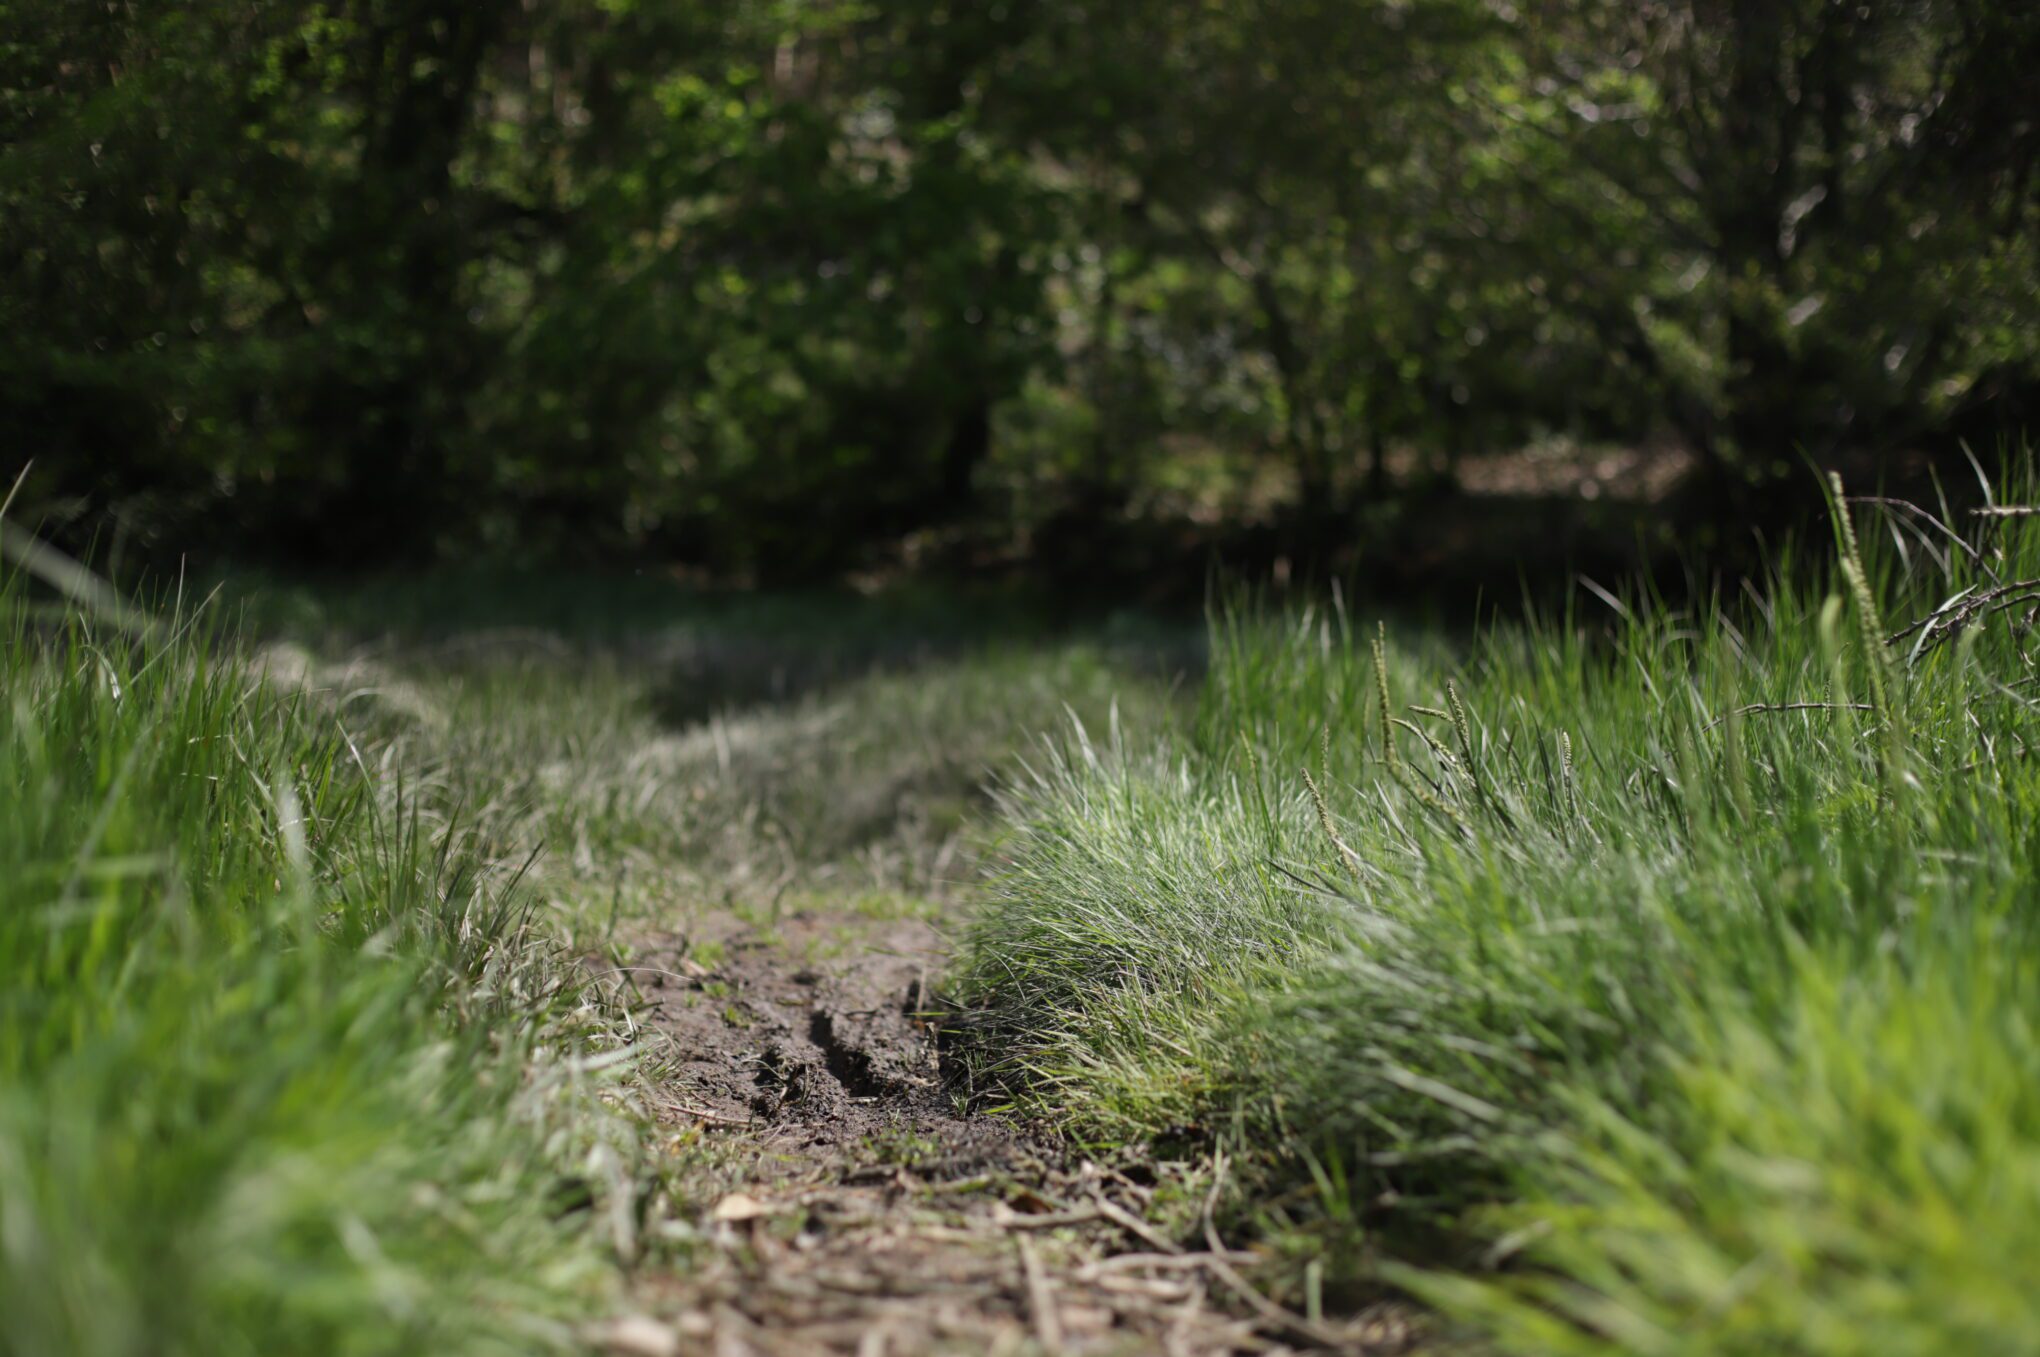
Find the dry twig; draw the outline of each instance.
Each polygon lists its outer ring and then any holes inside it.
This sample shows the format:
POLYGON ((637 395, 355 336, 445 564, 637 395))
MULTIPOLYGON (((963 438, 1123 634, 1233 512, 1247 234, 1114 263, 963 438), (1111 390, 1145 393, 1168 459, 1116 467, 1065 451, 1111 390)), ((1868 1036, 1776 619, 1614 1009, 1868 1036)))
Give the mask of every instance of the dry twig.
POLYGON ((1345 1345, 1339 1335, 1276 1303, 1248 1283, 1225 1259, 1229 1251, 1223 1243, 1215 1225, 1215 1205, 1226 1178, 1226 1158, 1222 1152, 1214 1158, 1214 1181, 1204 1203, 1203 1220, 1205 1237, 1211 1252, 1205 1259, 1211 1273, 1276 1330, 1321 1348, 1335 1349, 1345 1345))
POLYGON ((1805 711, 1823 711, 1846 710, 1868 712, 1876 710, 1872 704, 1858 703, 1805 702, 1775 704, 1767 703, 1753 703, 1735 709, 1718 717, 1703 728, 1703 732, 1712 730, 1733 718, 1759 714, 1805 711))
POLYGON ((1049 1352, 1061 1351, 1063 1345, 1062 1331, 1054 1300, 1052 1286, 1030 1239, 1021 1234, 1016 1239, 1026 1283, 1029 1310, 1041 1345, 1049 1352))

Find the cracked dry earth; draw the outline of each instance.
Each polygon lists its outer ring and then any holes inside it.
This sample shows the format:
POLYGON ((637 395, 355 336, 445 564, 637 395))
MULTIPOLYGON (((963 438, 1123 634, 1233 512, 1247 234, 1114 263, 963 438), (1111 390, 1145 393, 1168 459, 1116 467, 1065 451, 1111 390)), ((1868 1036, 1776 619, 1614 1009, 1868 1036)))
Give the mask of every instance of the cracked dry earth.
POLYGON ((768 931, 728 918, 692 927, 688 939, 644 937, 634 949, 638 1021, 669 1040, 676 1067, 660 1096, 675 1131, 700 1126, 718 1165, 700 1195, 711 1246, 686 1269, 644 1281, 637 1297, 644 1316, 619 1322, 604 1337, 610 1351, 643 1357, 851 1354, 1159 1353, 1175 1357, 1316 1350, 1377 1354, 1408 1351, 1413 1342, 1406 1314, 1385 1309, 1340 1321, 1310 1321, 1270 1303, 1255 1284, 1256 1255, 1225 1246, 1208 1222, 1191 1244, 1149 1222, 1158 1199, 1195 1200, 1181 1164, 1096 1167, 993 1118, 968 1114, 950 1093, 928 1009, 943 955, 939 932, 924 920, 876 920, 851 914, 789 917, 768 931))

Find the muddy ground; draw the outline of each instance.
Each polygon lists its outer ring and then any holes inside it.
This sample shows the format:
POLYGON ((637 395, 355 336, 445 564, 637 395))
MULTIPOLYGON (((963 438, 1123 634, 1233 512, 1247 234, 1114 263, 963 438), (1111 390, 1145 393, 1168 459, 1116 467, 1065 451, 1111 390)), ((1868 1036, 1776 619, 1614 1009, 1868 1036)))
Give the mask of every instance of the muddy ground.
POLYGON ((1100 1166, 1014 1124, 968 1109, 938 1048, 934 980, 942 972, 943 938, 928 920, 847 913, 790 916, 768 925, 727 917, 693 921, 686 935, 642 935, 629 949, 637 1018, 673 1053, 670 1077, 654 1093, 663 1120, 713 1146, 715 1169, 700 1198, 710 1249, 687 1270, 644 1280, 637 1299, 642 1313, 617 1321, 600 1336, 609 1351, 641 1357, 849 1354, 1159 1353, 1174 1357, 1315 1350, 1378 1354, 1407 1351, 1414 1342, 1406 1314, 1386 1309, 1343 1319, 1310 1319, 1270 1303, 1254 1279, 1263 1262, 1252 1250, 1228 1246, 1196 1200, 1215 1179, 1209 1167, 1135 1160, 1100 1166))

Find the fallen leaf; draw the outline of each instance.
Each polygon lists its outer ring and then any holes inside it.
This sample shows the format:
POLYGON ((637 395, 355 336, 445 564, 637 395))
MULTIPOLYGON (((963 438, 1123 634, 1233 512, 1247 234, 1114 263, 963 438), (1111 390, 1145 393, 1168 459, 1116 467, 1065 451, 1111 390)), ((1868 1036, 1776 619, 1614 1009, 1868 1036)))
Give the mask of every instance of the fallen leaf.
POLYGON ((1022 1187, 1011 1193, 1007 1199, 1007 1204, 1016 1212, 1029 1215, 1042 1215, 1054 1213, 1058 1209, 1054 1203, 1028 1188, 1022 1187))

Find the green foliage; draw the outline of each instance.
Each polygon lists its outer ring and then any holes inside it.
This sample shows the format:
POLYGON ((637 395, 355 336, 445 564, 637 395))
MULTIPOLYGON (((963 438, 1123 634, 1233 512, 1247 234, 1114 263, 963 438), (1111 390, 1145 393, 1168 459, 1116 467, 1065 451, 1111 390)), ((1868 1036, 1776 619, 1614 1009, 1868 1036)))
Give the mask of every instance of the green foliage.
POLYGON ((1159 745, 1082 745, 1014 798, 1011 862, 971 935, 964 984, 984 1008, 983 1070, 1082 1134, 1112 1139, 1238 1130, 1270 1189, 1314 1181, 1334 1262, 1413 1289, 1511 1352, 2031 1351, 2035 1134, 2034 841, 2029 639, 2016 619, 2040 579, 2040 536, 2010 525, 1970 552, 1847 532, 1835 595, 1782 576, 1751 606, 1673 612, 1642 597, 1582 616, 1490 628, 1463 653, 1415 638, 1376 654, 1337 617, 1221 616, 1202 720, 1186 738, 1159 745), (1443 1230, 1510 1268, 1468 1272, 1465 1244, 1374 1270, 1334 1226, 1354 1219, 1406 1252, 1443 1230), (1888 645, 1878 615, 1919 623, 1888 645))
POLYGON ((138 494, 237 511, 243 533, 338 560, 536 521, 609 539, 679 534, 720 564, 800 571, 843 546, 816 511, 864 513, 870 531, 899 531, 967 492, 992 403, 1008 393, 1040 347, 1034 243, 1052 234, 1013 158, 977 140, 951 81, 898 58, 917 35, 832 7, 572 5, 533 12, 508 4, 302 3, 271 6, 208 3, 144 12, 26 5, 10 16, 39 39, 7 48, 6 280, 10 443, 45 451, 65 493, 118 502, 138 494))
POLYGON ((443 0, 189 0, 143 7, 11 0, 0 65, 0 439, 40 458, 39 507, 94 530, 103 511, 182 546, 198 522, 237 545, 346 564, 445 543, 587 553, 632 546, 755 576, 839 572, 880 544, 972 514, 1024 525, 1070 504, 1095 514, 1165 490, 1186 450, 1218 448, 1310 512, 1336 515, 1449 472, 1456 458, 1546 433, 1635 443, 1672 433, 1698 453, 1716 489, 1772 478, 1796 456, 1943 446, 2031 416, 2037 288, 2033 129, 2017 95, 2040 41, 2029 7, 1959 0, 1860 10, 1812 0, 1746 10, 1688 3, 1489 5, 1470 0, 963 4, 443 0))

